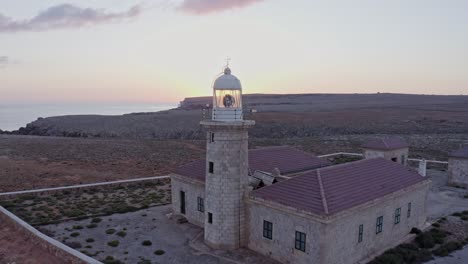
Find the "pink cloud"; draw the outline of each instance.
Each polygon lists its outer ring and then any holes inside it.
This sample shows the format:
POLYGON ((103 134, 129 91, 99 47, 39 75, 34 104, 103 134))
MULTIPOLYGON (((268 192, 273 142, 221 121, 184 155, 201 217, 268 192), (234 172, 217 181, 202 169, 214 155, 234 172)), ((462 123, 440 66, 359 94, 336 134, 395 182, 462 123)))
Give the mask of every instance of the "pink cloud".
POLYGON ((199 15, 212 13, 219 12, 231 9, 242 8, 264 0, 184 0, 179 8, 182 11, 194 14, 199 14, 199 15))
POLYGON ((83 8, 68 4, 63 4, 61 5, 53 6, 39 13, 34 18, 23 20, 15 20, 0 13, 0 32, 38 31, 42 31, 60 28, 76 28, 103 23, 115 22, 135 17, 141 13, 141 8, 137 5, 124 12, 116 13, 107 12, 103 9, 83 8))

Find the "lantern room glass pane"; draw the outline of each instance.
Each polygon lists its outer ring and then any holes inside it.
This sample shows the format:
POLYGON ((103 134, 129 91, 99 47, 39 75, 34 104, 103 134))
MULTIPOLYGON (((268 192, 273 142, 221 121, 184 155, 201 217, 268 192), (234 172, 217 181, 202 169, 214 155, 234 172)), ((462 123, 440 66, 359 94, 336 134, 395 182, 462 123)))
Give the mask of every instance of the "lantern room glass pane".
POLYGON ((242 106, 241 91, 239 90, 215 90, 215 94, 214 105, 215 108, 241 108, 242 106))

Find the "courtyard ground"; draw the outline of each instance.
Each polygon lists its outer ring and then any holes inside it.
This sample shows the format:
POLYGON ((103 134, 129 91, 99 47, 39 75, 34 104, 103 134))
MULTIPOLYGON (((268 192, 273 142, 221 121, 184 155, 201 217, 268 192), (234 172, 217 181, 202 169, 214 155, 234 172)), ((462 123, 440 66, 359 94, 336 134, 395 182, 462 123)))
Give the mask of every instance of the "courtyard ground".
POLYGON ((218 264, 249 263, 268 264, 274 262, 248 250, 236 252, 205 250, 201 247, 192 247, 191 244, 195 243, 202 233, 202 229, 189 223, 178 224, 175 220, 170 219, 166 216, 171 212, 170 205, 153 207, 135 212, 102 217, 98 220, 88 219, 44 226, 40 228, 56 239, 105 263, 110 260, 119 261, 118 263, 171 263, 218 264), (97 224, 92 228, 85 227, 93 223, 97 224))
POLYGON ((445 216, 461 211, 468 210, 468 199, 464 196, 468 194, 468 190, 462 188, 458 188, 452 187, 447 186, 448 178, 447 172, 443 171, 433 170, 428 170, 428 175, 432 180, 432 185, 430 191, 428 195, 427 205, 428 221, 433 221, 445 216))

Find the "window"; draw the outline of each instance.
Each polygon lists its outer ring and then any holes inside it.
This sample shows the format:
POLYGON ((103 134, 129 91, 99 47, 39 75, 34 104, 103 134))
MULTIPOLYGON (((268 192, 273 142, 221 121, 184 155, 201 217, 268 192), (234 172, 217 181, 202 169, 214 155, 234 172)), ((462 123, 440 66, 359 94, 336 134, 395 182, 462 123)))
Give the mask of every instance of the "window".
POLYGON ((213 222, 213 217, 212 213, 208 213, 208 223, 212 224, 213 222))
POLYGON ((390 159, 394 162, 397 162, 397 158, 395 157, 390 159))
POLYGON ((358 240, 358 244, 359 243, 363 241, 363 224, 362 224, 360 225, 359 226, 358 240))
POLYGON ((395 211, 395 213, 394 224, 398 224, 400 223, 401 209, 402 208, 397 208, 395 211))
POLYGON ((383 228, 383 216, 379 216, 377 219, 376 226, 376 234, 378 234, 382 232, 383 228))
POLYGON ((298 231, 296 231, 295 236, 295 249, 305 252, 306 242, 306 234, 298 231))
POLYGON ((179 195, 180 203, 180 213, 182 214, 186 214, 186 208, 185 193, 184 191, 180 191, 179 195))
POLYGON ((272 239, 273 224, 271 222, 263 220, 263 237, 268 239, 272 239))
POLYGON ((214 163, 213 162, 209 162, 209 173, 214 173, 214 163))
POLYGON ((209 138, 210 143, 214 142, 214 133, 212 132, 210 132, 210 140, 209 138))
POLYGON ((197 208, 199 212, 204 212, 204 199, 200 197, 197 197, 197 208))
POLYGON ((407 217, 409 218, 411 215, 411 204, 412 206, 411 202, 409 203, 408 204, 407 217))

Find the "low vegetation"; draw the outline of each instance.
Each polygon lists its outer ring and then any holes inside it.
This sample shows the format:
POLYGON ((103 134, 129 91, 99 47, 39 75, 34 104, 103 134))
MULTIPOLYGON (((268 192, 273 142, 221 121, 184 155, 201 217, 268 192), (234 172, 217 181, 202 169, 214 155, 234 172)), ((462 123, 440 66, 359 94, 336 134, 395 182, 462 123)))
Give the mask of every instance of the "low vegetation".
POLYGON ((152 242, 148 240, 146 240, 142 242, 142 245, 145 246, 151 246, 152 244, 152 242))
POLYGON ((160 249, 157 250, 153 252, 155 253, 153 254, 157 255, 161 255, 165 254, 165 251, 160 249))
MULTIPOLYGON (((66 220, 79 220, 94 217, 86 228, 95 228, 102 220, 97 216, 131 212, 157 205, 166 204, 170 202, 170 185, 169 180, 162 180, 160 181, 150 181, 129 185, 106 189, 86 189, 80 192, 75 192, 65 191, 46 196, 34 195, 23 195, 10 200, 0 201, 0 204, 13 213, 32 225, 42 225, 56 223, 66 220)), ((85 228, 82 226, 75 226, 72 228, 78 230, 85 228)))
POLYGON ((107 246, 116 247, 121 243, 117 240, 112 240, 114 241, 111 241, 107 243, 109 245, 107 246))
MULTIPOLYGON (((444 217, 433 224, 431 229, 423 232, 416 228, 411 229, 410 233, 416 235, 411 243, 402 244, 392 249, 388 250, 367 264, 396 264, 400 263, 411 264, 418 264, 426 262, 436 257, 444 257, 468 244, 468 235, 460 231, 453 230, 460 222, 462 219, 461 226, 468 225, 468 222, 463 219, 468 216, 468 211, 453 213, 450 218, 444 217)), ((463 228, 467 230, 468 228, 463 228)))

